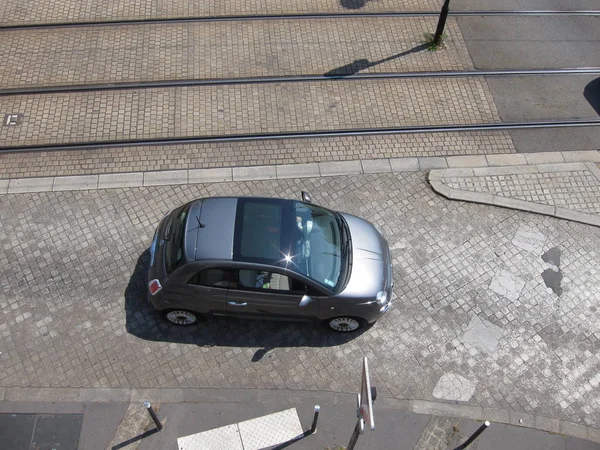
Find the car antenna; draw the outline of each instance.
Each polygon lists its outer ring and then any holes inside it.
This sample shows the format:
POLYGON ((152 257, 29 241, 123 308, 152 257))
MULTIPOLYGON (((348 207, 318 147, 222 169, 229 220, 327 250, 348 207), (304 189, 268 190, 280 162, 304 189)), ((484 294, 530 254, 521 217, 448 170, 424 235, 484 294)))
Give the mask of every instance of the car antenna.
POLYGON ((198 216, 196 216, 197 221, 200 228, 204 228, 205 226, 205 224, 201 223, 200 217, 198 216))

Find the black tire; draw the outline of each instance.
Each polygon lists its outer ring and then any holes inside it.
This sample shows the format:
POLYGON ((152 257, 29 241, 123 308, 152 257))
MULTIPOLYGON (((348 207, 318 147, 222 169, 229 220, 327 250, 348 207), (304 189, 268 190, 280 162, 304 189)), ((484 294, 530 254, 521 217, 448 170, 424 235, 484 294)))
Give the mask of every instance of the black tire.
POLYGON ((341 316, 325 320, 325 323, 328 328, 336 332, 345 333, 355 332, 365 327, 366 321, 363 319, 354 317, 346 316, 341 316))
POLYGON ((192 325, 198 322, 199 318, 198 314, 187 310, 179 309, 171 310, 164 313, 166 320, 175 325, 182 326, 187 326, 192 325))

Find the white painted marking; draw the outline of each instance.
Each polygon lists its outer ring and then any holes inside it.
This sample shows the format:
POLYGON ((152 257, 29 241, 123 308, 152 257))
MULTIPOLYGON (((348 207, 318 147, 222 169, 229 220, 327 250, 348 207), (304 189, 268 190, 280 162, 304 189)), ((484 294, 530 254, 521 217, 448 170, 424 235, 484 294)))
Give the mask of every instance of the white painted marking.
POLYGON ((494 276, 489 287, 495 293, 511 300, 517 300, 520 296, 520 294, 525 285, 525 281, 509 272, 507 271, 501 270, 494 275, 494 276))
POLYGON ((537 255, 541 255, 546 236, 537 230, 537 229, 526 226, 521 226, 515 235, 512 241, 513 245, 537 255))
POLYGON ((433 392, 433 396, 439 399, 458 401, 469 401, 473 394, 475 389, 475 384, 462 376, 452 373, 445 373, 439 380, 433 392))

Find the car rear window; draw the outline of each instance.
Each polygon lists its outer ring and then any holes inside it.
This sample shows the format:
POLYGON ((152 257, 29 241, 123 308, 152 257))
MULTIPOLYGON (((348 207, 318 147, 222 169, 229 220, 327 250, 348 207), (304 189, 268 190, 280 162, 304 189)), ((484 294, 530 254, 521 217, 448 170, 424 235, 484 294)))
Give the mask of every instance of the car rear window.
POLYGON ((165 227, 163 239, 165 240, 165 261, 167 274, 171 273, 184 263, 184 241, 186 221, 189 209, 191 205, 190 203, 179 208, 172 212, 165 227))

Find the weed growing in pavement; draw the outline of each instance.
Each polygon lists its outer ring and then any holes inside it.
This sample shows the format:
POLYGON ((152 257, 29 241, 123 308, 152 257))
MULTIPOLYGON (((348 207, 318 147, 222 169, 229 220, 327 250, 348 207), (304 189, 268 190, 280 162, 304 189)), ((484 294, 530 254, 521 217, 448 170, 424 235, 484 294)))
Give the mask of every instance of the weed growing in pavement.
POLYGON ((424 37, 425 39, 424 43, 429 51, 437 51, 437 50, 446 48, 445 41, 447 37, 447 34, 445 33, 442 34, 441 39, 439 44, 434 43, 434 34, 430 33, 424 33, 424 37))

